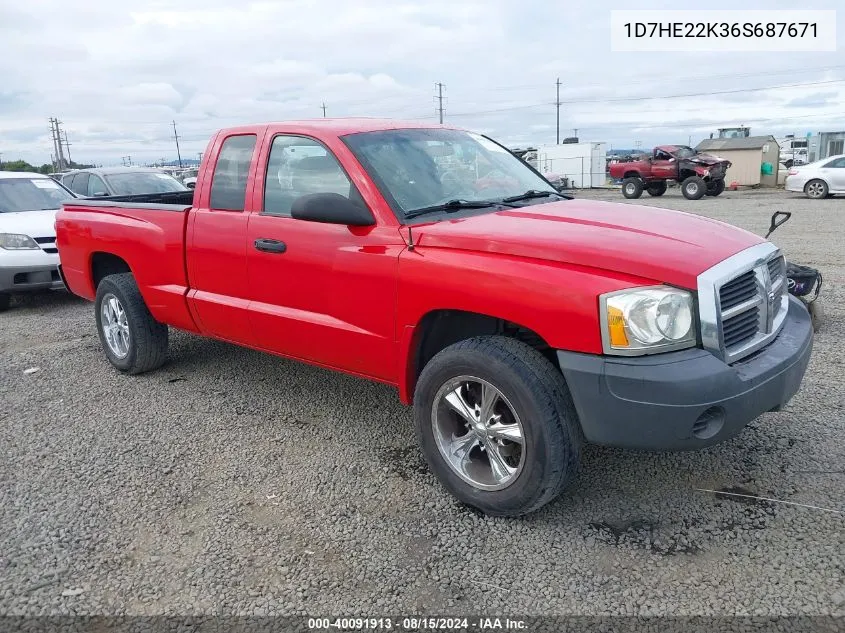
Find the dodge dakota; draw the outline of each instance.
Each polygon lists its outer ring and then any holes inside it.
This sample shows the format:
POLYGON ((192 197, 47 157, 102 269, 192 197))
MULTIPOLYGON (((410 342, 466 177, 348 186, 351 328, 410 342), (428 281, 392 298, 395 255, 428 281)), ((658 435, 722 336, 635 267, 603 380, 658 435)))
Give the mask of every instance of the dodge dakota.
POLYGON ((787 403, 798 392, 811 354, 813 333, 807 309, 786 292, 784 257, 773 244, 745 230, 694 215, 662 209, 572 199, 556 191, 539 173, 487 136, 445 126, 366 119, 323 119, 232 128, 217 132, 205 151, 194 191, 70 201, 58 213, 56 223, 61 275, 70 291, 93 302, 96 325, 106 358, 119 371, 134 375, 164 364, 171 327, 394 385, 403 404, 412 404, 418 440, 430 468, 446 489, 463 502, 492 515, 516 516, 536 510, 557 496, 576 476, 583 443, 655 450, 699 449, 736 436, 748 422, 787 403))

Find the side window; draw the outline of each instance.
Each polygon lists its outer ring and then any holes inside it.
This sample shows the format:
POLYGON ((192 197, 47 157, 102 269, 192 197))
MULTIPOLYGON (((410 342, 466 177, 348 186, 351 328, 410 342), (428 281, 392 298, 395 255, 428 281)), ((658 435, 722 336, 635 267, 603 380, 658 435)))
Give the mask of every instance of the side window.
POLYGON ((254 148, 256 141, 256 135, 240 135, 227 138, 223 144, 214 170, 210 198, 210 208, 215 209, 237 211, 243 211, 244 207, 247 181, 254 148))
POLYGON ((304 137, 280 135, 274 138, 269 157, 265 185, 263 211, 267 214, 289 217, 291 206, 294 200, 304 195, 319 193, 337 193, 364 206, 363 200, 335 157, 327 148, 317 141, 304 137))
POLYGON ((104 183, 101 178, 91 173, 87 188, 87 196, 104 195, 108 195, 108 192, 104 183))
POLYGON ((73 178, 71 189, 79 195, 84 196, 88 196, 88 185, 89 173, 78 173, 73 178))
POLYGON ((841 158, 838 158, 824 165, 825 168, 845 168, 845 157, 841 158))

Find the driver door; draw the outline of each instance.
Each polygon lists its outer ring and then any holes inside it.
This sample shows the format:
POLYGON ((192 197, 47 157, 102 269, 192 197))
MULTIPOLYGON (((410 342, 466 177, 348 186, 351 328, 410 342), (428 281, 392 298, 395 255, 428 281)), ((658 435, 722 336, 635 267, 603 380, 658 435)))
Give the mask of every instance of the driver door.
POLYGON ((651 161, 652 167, 652 177, 662 179, 673 179, 677 177, 677 160, 665 151, 659 150, 655 150, 651 161))
POLYGON ((395 380, 397 361, 394 326, 397 296, 398 256, 405 246, 395 229, 379 225, 360 227, 293 219, 290 205, 300 196, 318 193, 338 193, 362 205, 367 204, 332 152, 318 141, 302 136, 281 134, 267 140, 261 156, 269 156, 266 166, 257 168, 265 181, 256 183, 254 191, 254 212, 250 215, 246 243, 250 325, 255 339, 265 349, 283 355, 387 381, 395 380))

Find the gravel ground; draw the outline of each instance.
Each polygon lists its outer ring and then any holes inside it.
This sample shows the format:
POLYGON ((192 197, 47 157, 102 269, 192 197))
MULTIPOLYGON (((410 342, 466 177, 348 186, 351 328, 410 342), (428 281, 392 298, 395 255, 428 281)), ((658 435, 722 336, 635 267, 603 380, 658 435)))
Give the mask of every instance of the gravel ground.
MULTIPOLYGON (((781 192, 727 192, 719 198, 688 202, 674 188, 662 198, 637 201, 705 214, 763 234, 774 209, 792 210, 794 217, 773 236, 791 260, 820 267, 825 275, 823 323, 803 389, 782 413, 762 415, 737 439, 698 453, 654 454, 589 447, 578 483, 558 500, 532 516, 517 520, 485 518, 451 500, 424 467, 415 442, 410 411, 390 388, 174 331, 169 365, 156 372, 132 379, 112 371, 99 347, 91 305, 60 292, 25 299, 0 317, 0 448, 0 614, 411 614, 415 613, 562 614, 845 614, 845 420, 844 359, 845 199, 814 201, 781 192), (694 489, 731 489, 840 511, 834 512, 716 495, 694 489)), ((577 197, 623 201, 619 191, 580 192, 577 197)))

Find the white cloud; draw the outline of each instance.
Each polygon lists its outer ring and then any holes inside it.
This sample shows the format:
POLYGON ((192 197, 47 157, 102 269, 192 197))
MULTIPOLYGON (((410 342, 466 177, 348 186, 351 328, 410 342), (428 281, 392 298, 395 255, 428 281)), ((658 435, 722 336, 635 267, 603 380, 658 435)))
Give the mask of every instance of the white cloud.
MULTIPOLYGON (((48 161, 51 149, 47 118, 60 117, 72 142, 74 159, 116 164, 127 153, 137 160, 175 157, 171 121, 177 121, 184 156, 202 151, 210 134, 220 127, 250 122, 321 116, 324 102, 329 116, 361 115, 435 119, 434 82, 445 83, 446 121, 488 133, 510 144, 555 141, 555 78, 561 77, 561 136, 569 136, 576 127, 582 138, 608 141, 616 147, 700 138, 722 125, 751 124, 753 133, 780 133, 845 127, 845 63, 831 54, 611 54, 607 30, 610 9, 630 6, 621 0, 598 0, 588 3, 493 0, 374 0, 357 4, 335 0, 284 0, 235 4, 228 0, 134 0, 130 3, 78 0, 73 3, 46 1, 0 6, 0 38, 6 52, 0 59, 0 151, 5 159, 19 157, 39 163, 48 161), (711 93, 752 87, 827 81, 838 83, 719 95, 711 93), (668 100, 652 97, 690 93, 712 94, 668 100), (639 97, 639 101, 611 101, 623 97, 639 97)), ((788 0, 755 0, 749 8, 795 8, 788 0)), ((677 8, 673 0, 653 0, 648 8, 677 8)), ((713 0, 708 8, 732 8, 733 1, 713 0)), ((840 0, 821 0, 821 8, 836 8, 840 0)))

